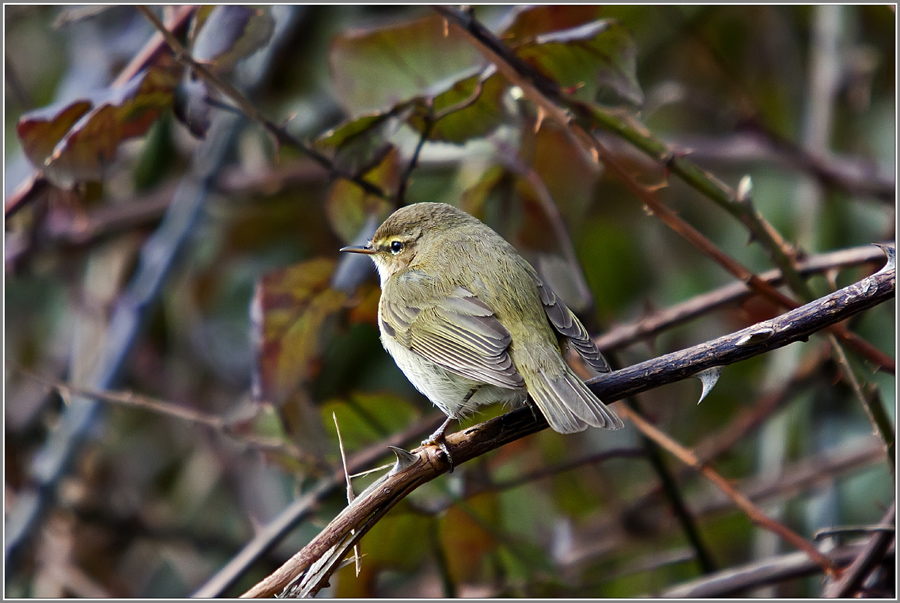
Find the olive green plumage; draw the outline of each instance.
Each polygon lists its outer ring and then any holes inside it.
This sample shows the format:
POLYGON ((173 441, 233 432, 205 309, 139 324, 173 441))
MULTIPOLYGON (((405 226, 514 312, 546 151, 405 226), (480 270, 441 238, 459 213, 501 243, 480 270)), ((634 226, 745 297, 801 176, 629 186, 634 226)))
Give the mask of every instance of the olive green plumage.
POLYGON ((596 397, 563 360, 560 343, 571 345, 599 372, 610 369, 576 317, 538 277, 536 271, 497 233, 469 214, 447 204, 419 203, 397 210, 380 226, 367 246, 342 249, 371 255, 381 279, 382 294, 379 305, 379 325, 382 341, 408 379, 451 419, 468 415, 479 406, 496 402, 522 402, 528 392, 553 429, 561 433, 579 432, 589 426, 618 429, 623 422, 596 397))

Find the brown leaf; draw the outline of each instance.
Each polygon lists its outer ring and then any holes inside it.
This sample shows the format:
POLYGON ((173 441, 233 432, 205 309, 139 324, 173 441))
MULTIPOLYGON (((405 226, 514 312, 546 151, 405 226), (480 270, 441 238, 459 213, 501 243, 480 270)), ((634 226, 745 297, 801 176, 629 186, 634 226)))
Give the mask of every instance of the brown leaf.
POLYGON ((253 378, 253 396, 279 405, 304 382, 313 377, 318 367, 323 344, 322 334, 327 332, 326 324, 343 306, 345 295, 332 289, 329 285, 335 264, 334 260, 319 258, 281 269, 265 275, 258 283, 252 304, 252 326, 257 358, 253 378))
POLYGON ((44 172, 45 176, 58 186, 69 187, 76 182, 102 179, 104 169, 115 157, 118 147, 123 141, 142 135, 171 103, 175 80, 172 73, 167 67, 157 66, 141 72, 122 87, 105 89, 83 99, 30 112, 22 116, 17 125, 17 132, 29 161, 44 172))

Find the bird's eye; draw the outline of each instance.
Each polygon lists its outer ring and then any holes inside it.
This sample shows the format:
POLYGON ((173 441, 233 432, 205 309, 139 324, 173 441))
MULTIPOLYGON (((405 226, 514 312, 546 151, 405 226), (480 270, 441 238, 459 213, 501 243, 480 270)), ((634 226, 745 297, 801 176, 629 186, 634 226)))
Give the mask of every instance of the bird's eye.
POLYGON ((391 243, 390 248, 391 252, 395 255, 401 252, 403 248, 403 243, 399 241, 396 240, 391 243))

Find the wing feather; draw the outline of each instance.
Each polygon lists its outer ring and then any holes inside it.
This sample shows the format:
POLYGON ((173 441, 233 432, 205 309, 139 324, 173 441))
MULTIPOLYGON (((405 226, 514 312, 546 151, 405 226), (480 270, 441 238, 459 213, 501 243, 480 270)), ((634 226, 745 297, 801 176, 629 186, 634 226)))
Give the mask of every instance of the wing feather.
POLYGON ((574 314, 557 296, 552 290, 541 282, 536 276, 532 275, 537 285, 540 298, 542 302, 547 316, 555 330, 567 339, 569 344, 575 348, 585 361, 597 371, 603 373, 610 372, 610 367, 592 340, 584 327, 574 314))
POLYGON ((389 326, 384 331, 406 347, 434 363, 462 376, 485 383, 511 389, 524 387, 525 383, 508 354, 511 336, 487 304, 465 288, 457 287, 448 295, 430 299, 417 304, 408 302, 416 295, 403 295, 402 287, 414 287, 416 283, 414 277, 394 282, 400 289, 399 294, 390 298, 405 300, 402 304, 389 301, 383 294, 381 303, 382 321, 389 326))

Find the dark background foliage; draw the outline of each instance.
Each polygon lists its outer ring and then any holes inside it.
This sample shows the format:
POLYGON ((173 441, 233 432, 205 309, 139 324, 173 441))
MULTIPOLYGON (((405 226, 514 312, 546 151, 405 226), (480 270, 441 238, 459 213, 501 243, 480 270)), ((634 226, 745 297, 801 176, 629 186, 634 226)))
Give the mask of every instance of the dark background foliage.
MULTIPOLYGON (((151 70, 117 81, 155 34, 152 23, 134 7, 22 6, 5 6, 5 502, 7 529, 6 596, 183 597, 195 592, 262 527, 341 463, 336 422, 347 454, 378 446, 403 429, 422 432, 405 443, 411 449, 434 424, 434 409, 407 382, 377 341, 375 272, 364 258, 338 258, 338 247, 365 239, 399 202, 444 201, 471 211, 515 244, 596 335, 647 323, 659 311, 733 282, 734 277, 654 216, 639 195, 501 72, 492 71, 469 37, 427 7, 330 6, 186 12, 176 35, 213 74, 186 73, 163 44, 151 70), (237 85, 248 104, 222 93, 212 77, 237 85), (100 400, 62 385, 126 393, 100 400), (267 120, 238 118, 256 110, 267 120)), ((749 175, 754 209, 787 241, 781 249, 798 259, 895 239, 896 16, 891 6, 624 6, 521 9, 477 6, 473 14, 571 99, 651 136, 731 190, 749 175)), ((566 437, 544 430, 472 461, 415 491, 363 538, 360 575, 348 566, 333 577, 327 595, 353 597, 499 596, 588 597, 652 595, 716 570, 762 561, 786 565, 793 547, 756 525, 710 482, 649 442, 632 424, 616 433, 594 430, 566 437), (673 492, 682 498, 698 535, 691 540, 673 510, 673 492)), ((771 517, 807 538, 825 527, 877 524, 894 501, 893 465, 894 375, 854 348, 843 358, 824 334, 728 367, 702 405, 696 380, 667 385, 637 397, 643 415, 677 442, 696 451, 771 517), (891 434, 876 435, 866 409, 886 409, 891 434)), ((759 274, 775 268, 771 250, 709 195, 636 146, 635 138, 597 126, 592 132, 624 171, 737 262, 759 274)), ((619 339, 603 350, 618 368, 705 341, 779 314, 783 309, 754 294, 645 336, 619 339)), ((226 592, 237 596, 282 564, 347 504, 339 487, 226 592)), ((851 262, 807 277, 808 295, 782 288, 801 304, 870 274, 883 264, 874 247, 851 262)), ((844 324, 881 354, 894 355, 896 322, 893 304, 883 304, 844 324)), ((750 584, 739 595, 820 596, 822 577, 796 575, 772 585, 750 584)), ((860 540, 853 532, 816 542, 824 551, 860 540)), ((158 7, 152 13, 173 24, 178 12, 158 7)), ((504 412, 491 407, 464 426, 504 412)), ((358 493, 372 477, 353 480, 358 493)))

